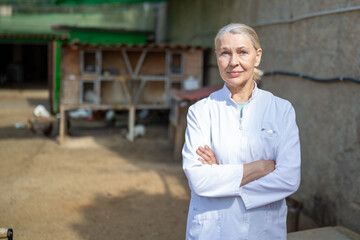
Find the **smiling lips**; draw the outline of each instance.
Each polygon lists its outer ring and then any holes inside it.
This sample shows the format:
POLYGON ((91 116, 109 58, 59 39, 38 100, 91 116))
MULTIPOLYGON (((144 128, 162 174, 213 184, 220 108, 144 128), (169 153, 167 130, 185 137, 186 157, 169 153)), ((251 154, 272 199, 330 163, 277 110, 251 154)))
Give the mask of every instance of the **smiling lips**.
POLYGON ((237 77, 241 75, 242 72, 243 74, 243 71, 231 71, 227 73, 232 77, 237 77))

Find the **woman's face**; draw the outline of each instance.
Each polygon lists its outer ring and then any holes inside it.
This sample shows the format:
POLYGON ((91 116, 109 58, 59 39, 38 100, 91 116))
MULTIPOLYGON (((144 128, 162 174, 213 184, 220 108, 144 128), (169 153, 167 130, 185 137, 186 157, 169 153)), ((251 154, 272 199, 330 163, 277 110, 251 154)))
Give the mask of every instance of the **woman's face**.
POLYGON ((262 50, 260 48, 256 50, 253 45, 249 37, 244 34, 237 34, 227 33, 219 40, 218 44, 218 48, 216 52, 218 66, 221 77, 225 81, 228 88, 241 87, 245 86, 248 83, 252 84, 254 68, 258 66, 260 62, 262 50))

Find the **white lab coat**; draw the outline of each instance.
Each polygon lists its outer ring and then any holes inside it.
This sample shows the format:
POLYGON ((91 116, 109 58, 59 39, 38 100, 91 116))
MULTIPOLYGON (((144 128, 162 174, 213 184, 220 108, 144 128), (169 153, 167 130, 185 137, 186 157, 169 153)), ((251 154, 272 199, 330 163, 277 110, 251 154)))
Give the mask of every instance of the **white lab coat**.
POLYGON ((295 111, 289 102, 275 96, 269 92, 257 88, 256 83, 252 96, 243 108, 243 117, 240 119, 240 108, 231 98, 231 94, 225 84, 223 88, 191 106, 188 111, 186 137, 183 152, 183 168, 187 177, 191 191, 191 200, 188 214, 186 239, 221 240, 239 239, 256 240, 265 240, 286 239, 286 223, 287 207, 284 199, 298 189, 300 182, 300 147, 298 129, 295 119, 295 111), (276 161, 276 169, 266 176, 240 187, 243 174, 243 164, 262 159, 276 161), (196 148, 208 144, 216 155, 219 165, 205 165, 200 162, 196 153, 196 148))

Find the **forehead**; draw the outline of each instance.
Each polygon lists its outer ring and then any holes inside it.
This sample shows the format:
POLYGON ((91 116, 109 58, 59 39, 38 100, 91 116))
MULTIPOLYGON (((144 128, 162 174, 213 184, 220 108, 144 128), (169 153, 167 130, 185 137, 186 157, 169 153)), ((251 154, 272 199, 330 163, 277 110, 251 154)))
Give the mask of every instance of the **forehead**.
POLYGON ((223 37, 219 39, 218 44, 219 48, 233 48, 244 47, 248 48, 253 47, 252 41, 250 39, 246 34, 238 33, 228 33, 223 36, 223 37))

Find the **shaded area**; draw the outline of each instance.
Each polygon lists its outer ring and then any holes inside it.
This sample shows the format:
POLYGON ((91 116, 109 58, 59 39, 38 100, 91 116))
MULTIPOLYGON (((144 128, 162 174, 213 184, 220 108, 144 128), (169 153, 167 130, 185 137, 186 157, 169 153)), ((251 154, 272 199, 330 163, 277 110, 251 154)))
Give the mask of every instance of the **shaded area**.
POLYGON ((0 138, 1 140, 8 139, 30 139, 36 137, 28 128, 26 122, 27 121, 25 121, 20 124, 24 124, 24 128, 22 128, 16 129, 15 126, 3 127, 0 128, 0 138))
POLYGON ((291 240, 316 239, 319 240, 345 240, 360 239, 360 235, 348 229, 341 226, 337 226, 335 227, 326 227, 303 231, 288 234, 288 239, 291 240))
POLYGON ((21 87, 22 84, 27 84, 30 88, 32 84, 46 86, 48 81, 48 68, 43 66, 47 66, 48 62, 48 47, 46 43, 40 44, 22 43, 17 44, 11 43, 4 43, 0 42, 0 52, 2 53, 2 57, 0 59, 1 68, 0 71, 0 87, 11 87, 16 86, 21 87))
POLYGON ((110 193, 106 195, 97 195, 91 204, 78 209, 85 219, 82 222, 73 224, 72 227, 83 239, 168 239, 184 239, 185 235, 187 208, 188 204, 188 200, 174 198, 169 195, 148 195, 140 191, 134 190, 120 196, 112 196, 110 193), (178 208, 178 212, 173 210, 178 208))
POLYGON ((27 98, 27 101, 30 106, 36 106, 40 104, 45 106, 48 110, 50 107, 49 99, 37 98, 27 98))

